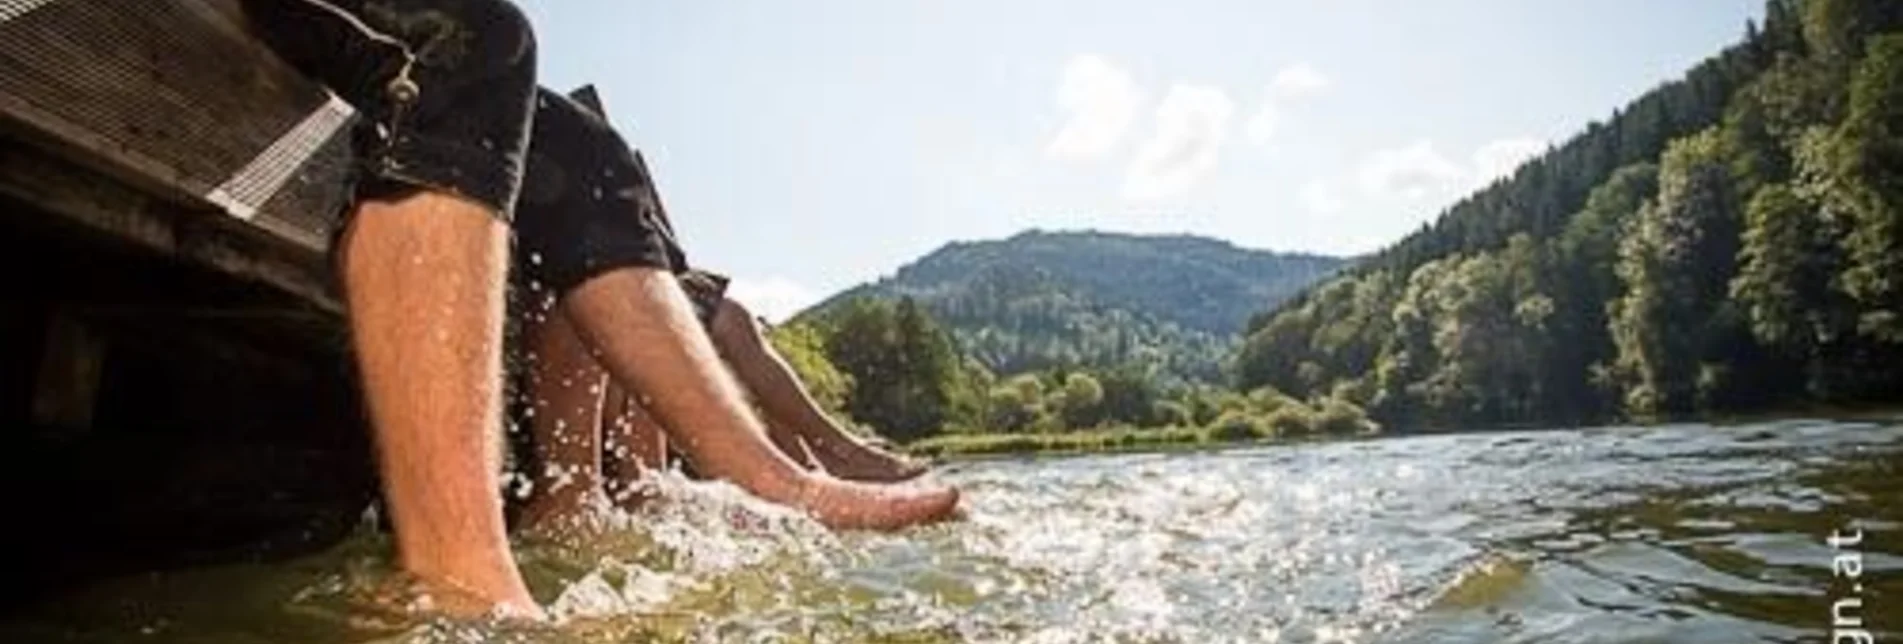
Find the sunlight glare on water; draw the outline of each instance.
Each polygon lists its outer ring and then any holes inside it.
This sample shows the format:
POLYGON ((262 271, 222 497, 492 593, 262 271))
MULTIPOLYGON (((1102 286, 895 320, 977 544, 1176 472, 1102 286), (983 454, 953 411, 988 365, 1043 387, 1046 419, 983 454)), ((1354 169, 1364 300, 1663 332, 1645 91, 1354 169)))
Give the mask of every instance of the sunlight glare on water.
POLYGON ((1828 600, 1847 591, 1831 579, 1830 532, 1851 527, 1864 531, 1862 598, 1877 626, 1896 631, 1903 601, 1903 495, 1897 484, 1903 426, 1794 421, 1736 427, 1682 426, 1454 435, 1271 446, 1228 451, 962 462, 940 474, 967 492, 969 520, 892 535, 834 534, 793 513, 754 501, 730 486, 667 479, 661 499, 634 513, 603 513, 591 536, 518 544, 532 586, 559 624, 535 628, 412 620, 393 610, 385 545, 370 535, 299 562, 180 573, 89 590, 0 630, 0 634, 57 635, 69 641, 115 641, 136 632, 142 641, 634 642, 638 641, 1415 642, 1714 642, 1827 639, 1828 600))

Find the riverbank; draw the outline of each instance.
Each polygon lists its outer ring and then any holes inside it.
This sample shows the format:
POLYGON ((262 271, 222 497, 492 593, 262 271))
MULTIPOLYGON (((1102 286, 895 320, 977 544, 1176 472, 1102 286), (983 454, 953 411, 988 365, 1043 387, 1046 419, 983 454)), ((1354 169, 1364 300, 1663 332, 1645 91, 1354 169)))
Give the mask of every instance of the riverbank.
POLYGON ((1167 427, 1163 428, 1116 428, 1057 433, 1022 433, 950 434, 919 441, 905 446, 906 451, 916 455, 934 457, 1034 454, 1080 454, 1246 444, 1271 440, 1263 437, 1226 435, 1217 428, 1167 427))
MULTIPOLYGON (((908 444, 903 449, 911 454, 928 457, 1031 455, 1063 455, 1225 447, 1333 438, 1365 437, 1383 433, 1371 430, 1345 434, 1261 434, 1218 425, 1209 427, 1114 428, 1052 433, 966 433, 942 435, 908 444)), ((1802 419, 1827 420, 1837 422, 1896 422, 1903 418, 1903 408, 1893 406, 1835 407, 1816 406, 1773 413, 1714 415, 1703 418, 1675 419, 1669 422, 1636 423, 1632 425, 1658 425, 1684 423, 1699 423, 1721 426, 1756 424, 1802 419)), ((1524 431, 1536 427, 1515 425, 1490 428, 1455 430, 1460 433, 1524 431)), ((1429 430, 1400 431, 1391 435, 1422 435, 1454 432, 1429 430)))

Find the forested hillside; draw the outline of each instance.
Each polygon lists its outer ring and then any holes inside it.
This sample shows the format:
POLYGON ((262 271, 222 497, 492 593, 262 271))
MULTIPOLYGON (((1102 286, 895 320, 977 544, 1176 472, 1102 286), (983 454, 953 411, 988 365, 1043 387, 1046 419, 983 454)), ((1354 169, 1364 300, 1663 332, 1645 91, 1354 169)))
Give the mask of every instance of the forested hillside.
POLYGON ((898 270, 893 277, 846 291, 801 316, 811 318, 863 297, 893 301, 910 297, 952 331, 962 351, 1001 376, 1062 367, 1104 368, 1140 365, 1168 379, 1216 382, 1250 315, 1275 304, 1334 272, 1343 262, 1335 258, 1250 250, 1212 239, 1184 236, 1148 236, 1087 232, 1030 232, 1004 240, 952 243, 898 270))
POLYGON ((1429 227, 1251 321, 1235 364, 1239 389, 1270 387, 1299 398, 1345 399, 1363 405, 1388 429, 1583 422, 1828 405, 1888 403, 1903 397, 1903 32, 1903 3, 1892 0, 1771 0, 1763 25, 1749 25, 1743 40, 1452 208, 1429 227))

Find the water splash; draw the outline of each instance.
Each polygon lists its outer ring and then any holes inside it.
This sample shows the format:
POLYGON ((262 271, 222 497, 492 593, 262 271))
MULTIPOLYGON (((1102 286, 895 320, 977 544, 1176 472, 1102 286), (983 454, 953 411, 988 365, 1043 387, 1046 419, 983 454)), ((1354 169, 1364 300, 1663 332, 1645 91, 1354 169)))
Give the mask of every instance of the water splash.
POLYGON ((557 620, 542 628, 435 620, 407 611, 417 602, 390 569, 387 543, 372 530, 312 560, 154 577, 63 599, 64 610, 26 627, 0 628, 0 641, 70 640, 204 641, 572 642, 699 641, 1365 642, 1791 640, 1811 634, 1830 581, 1830 550, 1815 539, 1848 516, 1868 534, 1866 597, 1874 603, 1903 599, 1903 498, 1894 483, 1903 454, 1903 427, 1816 422, 1730 429, 1701 426, 1453 436, 1273 447, 1225 452, 965 463, 943 475, 966 490, 970 520, 893 535, 831 533, 797 513, 757 501, 729 485, 662 476, 633 511, 598 504, 579 531, 517 543, 533 592, 557 620))

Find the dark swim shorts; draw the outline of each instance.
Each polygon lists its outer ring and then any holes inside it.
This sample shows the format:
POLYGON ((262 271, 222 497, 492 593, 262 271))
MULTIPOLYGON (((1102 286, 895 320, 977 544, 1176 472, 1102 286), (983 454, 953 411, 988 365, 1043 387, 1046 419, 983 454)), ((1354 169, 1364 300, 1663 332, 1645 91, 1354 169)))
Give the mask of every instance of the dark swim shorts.
POLYGON ((358 198, 390 198, 425 188, 455 193, 484 205, 506 221, 510 217, 520 188, 535 85, 535 42, 527 18, 506 0, 242 0, 256 34, 289 63, 325 85, 362 114, 355 142, 361 170, 355 187, 358 198), (392 82, 406 75, 418 92, 407 102, 391 89, 392 82))
POLYGON ((593 277, 617 268, 640 267, 675 272, 703 322, 711 321, 729 284, 726 277, 691 268, 677 239, 645 161, 601 116, 575 100, 546 89, 538 91, 532 136, 517 225, 517 266, 531 284, 561 295, 593 277))

